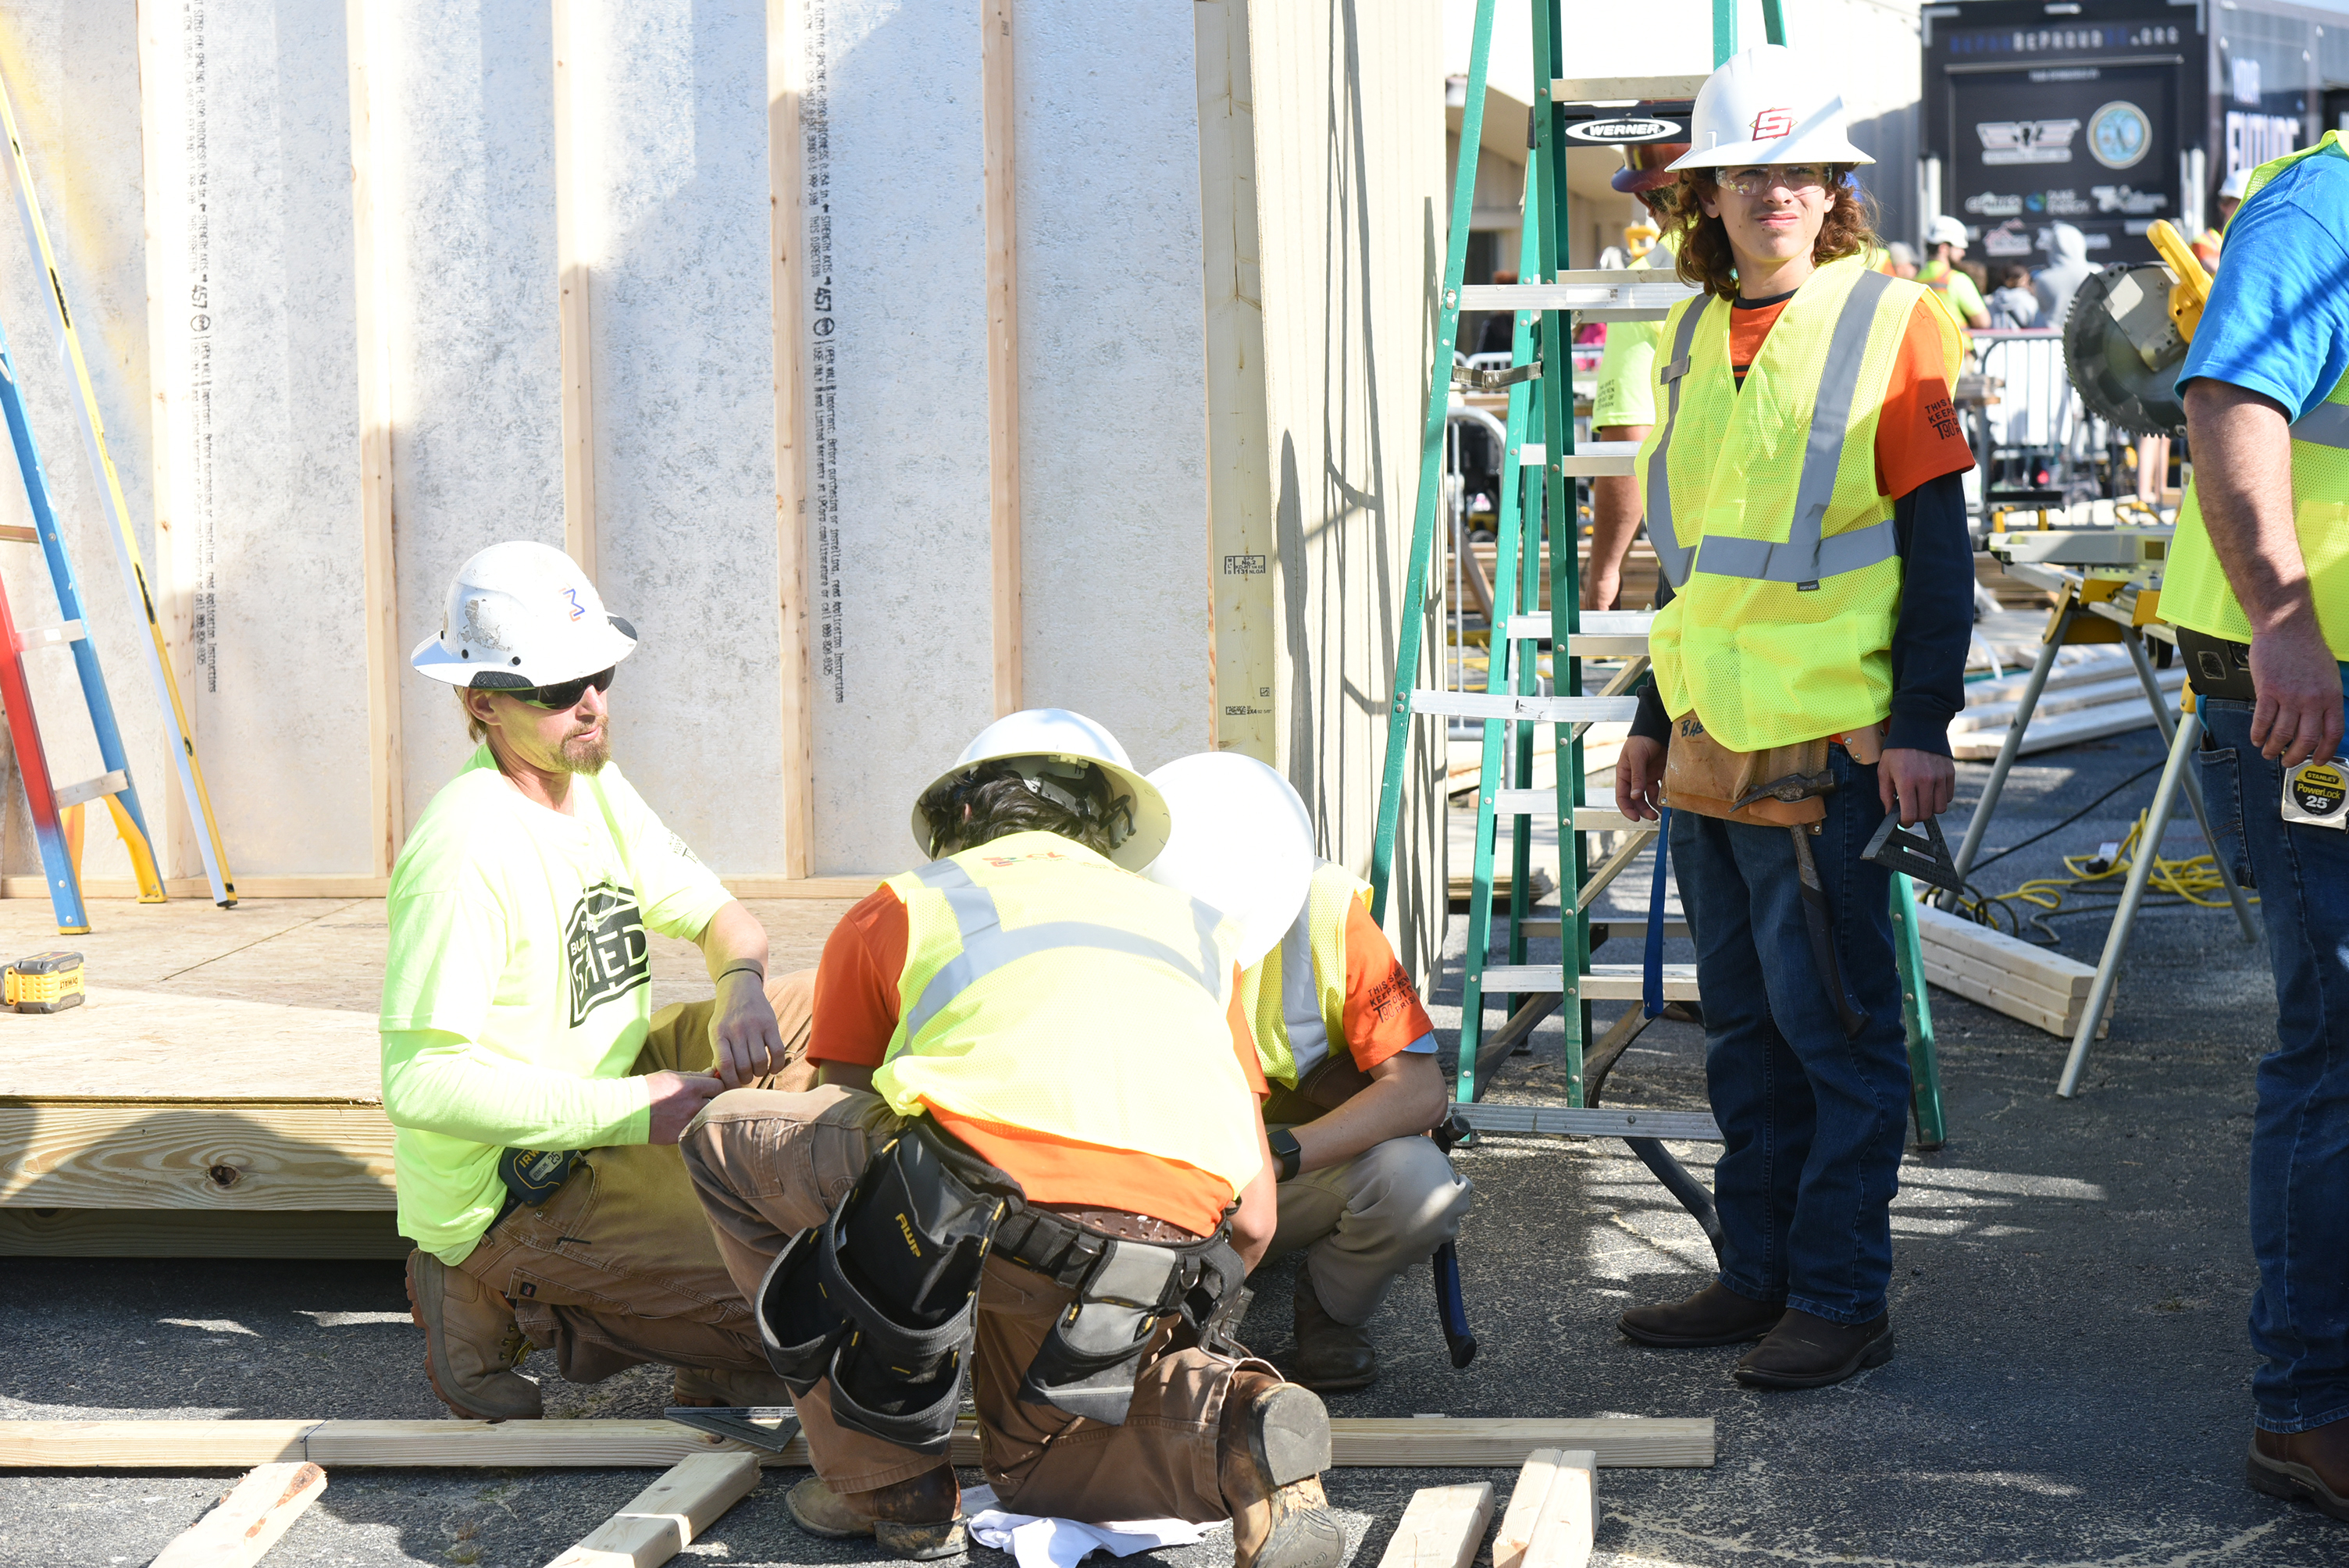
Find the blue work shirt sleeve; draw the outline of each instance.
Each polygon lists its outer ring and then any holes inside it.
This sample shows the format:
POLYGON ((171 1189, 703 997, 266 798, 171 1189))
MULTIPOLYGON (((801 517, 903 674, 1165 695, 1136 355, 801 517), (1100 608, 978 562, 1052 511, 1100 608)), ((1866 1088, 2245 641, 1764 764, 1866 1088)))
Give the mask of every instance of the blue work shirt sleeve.
POLYGON ((2325 153, 2304 159, 2286 170, 2238 211, 2227 229, 2213 289, 2177 384, 2181 393, 2189 382, 2207 377, 2273 398, 2296 418, 2325 397, 2349 369, 2349 292, 2341 282, 2349 273, 2349 160, 2325 153))

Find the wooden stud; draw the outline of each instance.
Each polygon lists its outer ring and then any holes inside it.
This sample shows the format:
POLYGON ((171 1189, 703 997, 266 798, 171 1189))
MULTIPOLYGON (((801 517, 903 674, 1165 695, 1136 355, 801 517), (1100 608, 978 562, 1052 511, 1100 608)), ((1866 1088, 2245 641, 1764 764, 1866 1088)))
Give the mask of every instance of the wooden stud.
POLYGON ((1011 0, 983 0, 981 54, 984 150, 983 167, 986 229, 989 419, 990 522, 995 713, 1001 717, 1022 707, 1022 597, 1015 134, 1017 115, 1011 0))
POLYGON ((325 1472, 314 1462, 271 1462, 255 1467, 198 1522, 171 1542, 152 1561, 150 1568, 248 1568, 258 1562, 305 1511, 322 1494, 328 1481, 325 1472))
MULTIPOLYGON (((489 1423, 443 1420, 0 1420, 0 1470, 108 1470, 219 1466, 305 1459, 325 1465, 440 1468, 616 1468, 670 1465, 697 1452, 741 1451, 739 1447, 667 1421, 607 1419, 489 1423)), ((1333 1464, 1341 1467, 1482 1467, 1521 1464, 1537 1449, 1585 1448, 1609 1468, 1707 1468, 1715 1461, 1714 1421, 1707 1418, 1485 1419, 1333 1418, 1333 1464)), ((965 1422, 956 1431, 948 1458, 958 1466, 980 1463, 976 1427, 965 1422)), ((806 1466, 805 1440, 797 1439, 782 1455, 761 1456, 765 1466, 806 1466)))
POLYGON ((1379 1568, 1468 1568, 1475 1559, 1494 1510, 1494 1489, 1488 1481, 1471 1484, 1420 1489, 1413 1493, 1380 1561, 1379 1568))
POLYGON ((587 204, 594 198, 588 177, 592 162, 583 138, 581 95, 587 90, 579 67, 585 0, 553 0, 554 111, 561 386, 561 428, 564 494, 564 548, 591 581, 599 582, 594 456, 595 431, 589 304, 590 261, 585 242, 587 204))
POLYGON ((679 1461, 614 1517, 554 1560, 548 1568, 658 1568, 696 1539, 757 1484, 760 1460, 754 1452, 698 1454, 679 1461))
POLYGON ((1518 1568, 1586 1568, 1593 1548, 1596 1517, 1596 1453, 1588 1449, 1562 1451, 1558 1456, 1546 1497, 1536 1519, 1531 1539, 1523 1553, 1518 1568))
POLYGON ((1520 1568, 1525 1553, 1530 1544, 1558 1467, 1561 1449, 1541 1448, 1527 1456, 1512 1491, 1493 1547, 1493 1568, 1520 1568))
POLYGON ((355 284, 360 449, 360 509, 368 716, 370 872, 377 879, 389 876, 405 834, 400 676, 406 664, 399 645, 393 530, 391 288, 386 265, 393 234, 382 207, 386 92, 377 67, 384 57, 378 23, 383 7, 373 0, 347 0, 347 41, 352 126, 355 284))
POLYGON ((784 873, 792 879, 812 876, 813 825, 813 721, 807 573, 806 362, 802 337, 805 300, 802 104, 804 48, 802 24, 806 0, 768 0, 767 21, 771 205, 771 299, 776 506, 777 598, 781 632, 779 668, 781 727, 781 830, 784 873))

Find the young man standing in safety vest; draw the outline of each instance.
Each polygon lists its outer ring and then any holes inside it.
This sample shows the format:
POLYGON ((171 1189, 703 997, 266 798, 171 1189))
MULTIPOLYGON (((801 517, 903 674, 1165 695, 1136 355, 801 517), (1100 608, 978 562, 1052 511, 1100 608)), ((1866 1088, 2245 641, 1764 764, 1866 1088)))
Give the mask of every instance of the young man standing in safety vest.
POLYGON ((1150 776, 1168 803, 1180 847, 1207 837, 1199 853, 1171 848, 1150 870, 1152 878, 1220 907, 1222 888, 1247 880, 1250 870, 1285 852, 1315 865, 1295 921, 1240 982, 1261 1068, 1273 1090, 1262 1111, 1279 1168, 1278 1225, 1268 1256, 1304 1252, 1294 1288, 1292 1377, 1322 1393, 1361 1388, 1377 1378, 1376 1356, 1366 1327, 1397 1278, 1455 1237, 1475 1191, 1425 1132, 1444 1118, 1447 1104, 1433 1027, 1410 977, 1369 912, 1370 886, 1337 864, 1318 860, 1309 816, 1292 786, 1274 769, 1235 752, 1217 752, 1180 758, 1150 776), (1291 842, 1275 847, 1250 843, 1249 822, 1285 825, 1291 842))
POLYGON ((607 688, 636 638, 569 557, 543 544, 511 542, 480 552, 450 587, 441 632, 414 651, 419 673, 453 686, 478 750, 421 814, 395 866, 388 895, 388 955, 381 1007, 384 1111, 394 1125, 399 1230, 416 1243, 407 1275, 432 1388, 460 1418, 529 1418, 543 1413, 540 1387, 513 1368, 532 1347, 554 1350, 564 1378, 584 1384, 648 1360, 678 1367, 675 1398, 705 1405, 771 1402, 780 1396, 745 1301, 726 1272, 674 1146, 689 1119, 719 1089, 783 1069, 806 1026, 808 988, 786 980, 765 989, 766 933, 609 765, 607 688), (652 1012, 647 930, 698 943, 717 989, 712 1001, 652 1012))
POLYGON ((2199 759, 2212 820, 2242 883, 2258 886, 2278 996, 2277 1047, 2260 1061, 2250 1161, 2250 1229, 2260 1276, 2251 1312, 2254 1427, 2246 1471, 2251 1486, 2349 1522, 2349 765, 2340 760, 2349 675, 2349 151, 2333 130, 2313 147, 2254 169, 2224 236, 2224 259, 2180 374, 2194 463, 2163 585, 2160 613, 2174 623, 2206 732, 2199 759))
POLYGON ((1717 1282, 1688 1301, 1624 1314, 1624 1333, 1666 1347, 1763 1342, 1736 1365, 1739 1380, 1769 1388, 1821 1387, 1889 1358, 1890 1204, 1905 1136, 1910 1082, 1889 911, 1889 874, 1861 858, 1885 812, 1911 823, 1944 810, 1954 788, 1946 727, 1960 706, 1971 619, 1971 560, 1960 475, 1972 462, 1950 404, 1949 381, 1962 352, 1952 323, 1922 286, 1870 269, 1873 238, 1849 169, 1872 160, 1847 141, 1842 104, 1813 63, 1770 45, 1738 55, 1707 79, 1693 113, 1678 274, 1707 291, 1663 323, 1655 428, 1638 461, 1650 535, 1671 593, 1651 633, 1653 677, 1617 769, 1618 809, 1637 820, 1671 806, 1668 847, 1697 949, 1710 1096, 1725 1142, 1714 1184, 1724 1234, 1717 1282))
POLYGON ((1943 301, 1960 326, 1984 330, 1991 325, 1987 306, 1971 276, 1959 267, 1971 240, 1965 224, 1957 218, 1942 214, 1932 219, 1926 236, 1933 256, 1919 272, 1917 281, 1934 291, 1943 301))
POLYGON ((686 1159, 736 1279, 759 1310, 775 1367, 791 1384, 816 1471, 788 1500, 801 1527, 823 1537, 874 1536, 885 1551, 923 1559, 963 1551, 957 1482, 945 1453, 959 1367, 969 1366, 985 1471, 1006 1509, 1095 1522, 1143 1518, 1234 1519, 1237 1568, 1337 1568, 1344 1540, 1319 1489, 1330 1432, 1320 1400, 1219 1340, 1208 1304, 1184 1306, 1181 1341, 1161 1283, 1119 1286, 1107 1267, 1144 1274, 1174 1255, 1205 1264, 1233 1291, 1273 1237, 1274 1174, 1255 1107, 1262 1089, 1223 914, 1134 874, 1166 841, 1165 806, 1101 727, 1064 710, 1032 710, 992 724, 918 799, 915 837, 935 861, 889 881, 848 913, 828 941, 817 975, 812 1046, 823 1086, 803 1095, 743 1091, 719 1097, 685 1137, 686 1159), (859 1257, 896 1257, 934 1201, 872 1204, 916 1143, 1021 1196, 1010 1212, 965 1225, 988 1247, 963 1297, 936 1301, 861 1282, 852 1319, 823 1326, 859 1257), (888 1377, 861 1383, 849 1349, 825 1349, 849 1331, 910 1346, 936 1372, 910 1411, 891 1408, 888 1377), (1081 1386, 1060 1375, 1051 1357, 1081 1342, 1132 1358, 1081 1386), (1119 1307, 1132 1333, 1085 1328, 1119 1307))

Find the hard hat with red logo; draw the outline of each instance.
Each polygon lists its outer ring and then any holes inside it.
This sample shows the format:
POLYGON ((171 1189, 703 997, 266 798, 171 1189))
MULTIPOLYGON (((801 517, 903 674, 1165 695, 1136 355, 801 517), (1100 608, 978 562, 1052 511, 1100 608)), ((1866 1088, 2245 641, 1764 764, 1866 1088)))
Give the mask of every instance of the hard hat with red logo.
POLYGON ((1698 92, 1691 119, 1692 150, 1671 165, 1675 170, 1799 164, 1866 165, 1876 161, 1848 140, 1844 99, 1828 86, 1829 74, 1814 60, 1781 45, 1761 45, 1742 51, 1714 71, 1698 92))

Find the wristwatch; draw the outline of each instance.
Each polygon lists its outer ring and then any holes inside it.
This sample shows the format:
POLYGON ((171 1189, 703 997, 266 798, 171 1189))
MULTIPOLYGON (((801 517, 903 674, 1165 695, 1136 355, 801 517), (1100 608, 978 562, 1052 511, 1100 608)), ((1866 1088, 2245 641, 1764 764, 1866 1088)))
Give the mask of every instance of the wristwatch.
POLYGON ((1299 1175, 1301 1163, 1301 1148, 1292 1131, 1285 1129, 1268 1132, 1268 1144, 1280 1164, 1279 1181, 1292 1181, 1299 1175))

